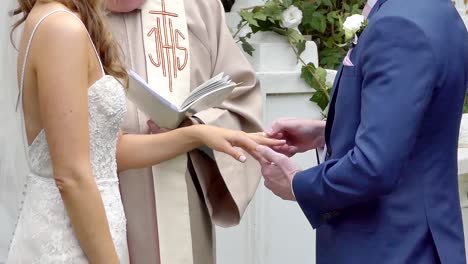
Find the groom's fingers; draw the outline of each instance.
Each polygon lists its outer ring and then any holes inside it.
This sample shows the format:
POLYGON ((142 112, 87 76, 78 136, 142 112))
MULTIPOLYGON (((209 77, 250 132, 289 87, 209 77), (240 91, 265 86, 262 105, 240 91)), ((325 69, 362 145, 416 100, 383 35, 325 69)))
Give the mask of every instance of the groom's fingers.
POLYGON ((267 133, 269 136, 273 136, 279 133, 283 133, 284 136, 284 132, 294 128, 296 121, 296 119, 294 118, 283 118, 278 120, 273 123, 270 129, 267 133))
POLYGON ((260 164, 262 167, 268 164, 272 164, 261 155, 257 152, 255 151, 254 155, 251 154, 260 164))
POLYGON ((284 139, 284 135, 282 132, 274 133, 273 133, 269 131, 265 133, 267 137, 277 139, 284 139))
POLYGON ((281 146, 276 146, 272 148, 276 151, 289 157, 291 157, 295 155, 298 151, 298 148, 296 146, 285 145, 281 146))
POLYGON ((249 151, 248 153, 262 165, 268 163, 268 161, 261 155, 255 150, 253 151, 249 151))
POLYGON ((271 149, 267 147, 259 145, 257 148, 257 152, 270 162, 272 162, 280 166, 282 166, 286 161, 287 163, 287 157, 282 154, 278 153, 271 149))
POLYGON ((290 175, 294 174, 298 171, 300 171, 300 167, 288 157, 282 154, 278 153, 271 149, 263 146, 258 146, 257 148, 257 152, 270 162, 271 162, 277 166, 285 175, 290 175))

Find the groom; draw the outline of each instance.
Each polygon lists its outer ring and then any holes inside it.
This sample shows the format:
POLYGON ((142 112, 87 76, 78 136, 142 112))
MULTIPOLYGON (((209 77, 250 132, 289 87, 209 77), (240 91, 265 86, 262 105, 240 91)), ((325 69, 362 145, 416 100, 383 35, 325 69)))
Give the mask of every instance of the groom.
POLYGON ((289 119, 277 121, 268 133, 273 137, 286 137, 291 147, 274 151, 262 147, 258 148, 266 160, 261 162, 266 187, 284 199, 297 201, 311 225, 317 229, 317 263, 350 264, 374 263, 385 264, 418 263, 466 263, 462 223, 457 182, 457 145, 459 126, 468 80, 468 36, 465 26, 449 0, 369 0, 364 11, 369 23, 360 36, 357 44, 339 69, 332 94, 327 122, 289 119), (303 171, 286 156, 323 146, 326 142, 327 151, 326 162, 303 171))

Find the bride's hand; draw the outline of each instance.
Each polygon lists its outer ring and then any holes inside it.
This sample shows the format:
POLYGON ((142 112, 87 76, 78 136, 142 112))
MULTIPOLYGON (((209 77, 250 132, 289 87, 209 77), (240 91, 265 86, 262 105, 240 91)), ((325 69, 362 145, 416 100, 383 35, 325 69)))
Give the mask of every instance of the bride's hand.
POLYGON ((202 143, 214 150, 225 153, 242 162, 246 161, 246 157, 241 150, 240 150, 235 147, 240 147, 257 159, 260 158, 256 151, 257 145, 263 145, 271 147, 284 145, 287 141, 283 140, 273 139, 266 137, 265 133, 246 133, 242 131, 231 130, 207 125, 197 125, 195 126, 197 136, 202 143))

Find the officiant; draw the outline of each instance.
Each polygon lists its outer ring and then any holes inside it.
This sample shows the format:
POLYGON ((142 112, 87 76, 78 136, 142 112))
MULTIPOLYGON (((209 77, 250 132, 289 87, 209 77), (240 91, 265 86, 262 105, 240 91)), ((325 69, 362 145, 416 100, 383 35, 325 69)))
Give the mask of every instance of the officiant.
MULTIPOLYGON (((114 12, 107 16, 114 35, 122 47, 128 67, 143 77, 165 97, 175 100, 187 97, 191 90, 221 72, 231 76, 234 81, 241 84, 221 106, 197 113, 188 119, 185 124, 206 124, 252 132, 261 131, 262 101, 260 89, 253 70, 234 41, 225 23, 223 4, 217 0, 194 1, 188 0, 109 0, 107 8, 114 12)), ((254 159, 250 157, 245 164, 233 161, 226 155, 208 150, 197 150, 152 168, 124 172, 119 175, 124 206, 126 211, 130 255, 132 263, 193 264, 214 264, 214 224, 224 227, 229 227, 238 224, 257 187, 259 180, 259 168, 254 159)), ((128 112, 122 130, 127 133, 148 133, 148 117, 129 101, 128 112)))

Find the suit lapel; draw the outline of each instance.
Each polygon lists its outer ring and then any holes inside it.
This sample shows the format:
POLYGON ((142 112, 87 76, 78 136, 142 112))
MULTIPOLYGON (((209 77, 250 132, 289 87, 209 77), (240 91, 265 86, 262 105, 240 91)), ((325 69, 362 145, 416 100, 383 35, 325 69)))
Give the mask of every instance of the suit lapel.
POLYGON ((331 130, 332 125, 333 123, 335 111, 335 106, 337 90, 340 82, 343 69, 343 65, 341 65, 338 70, 333 86, 332 91, 330 98, 329 109, 327 117, 327 119, 325 131, 325 138, 326 140, 328 153, 332 152, 331 151, 331 147, 329 145, 329 141, 331 130))
MULTIPOLYGON (((329 109, 328 113, 326 126, 325 131, 325 136, 327 147, 327 156, 328 158, 331 154, 332 150, 330 144, 330 136, 335 114, 335 107, 336 97, 338 90, 342 74, 343 69, 343 65, 341 65, 336 76, 332 91, 330 98, 329 109)), ((371 19, 372 17, 380 8, 387 0, 378 0, 378 1, 372 9, 367 19, 371 19)))
POLYGON ((380 8, 387 0, 378 0, 378 1, 372 9, 368 17, 368 19, 372 18, 372 17, 380 8))

